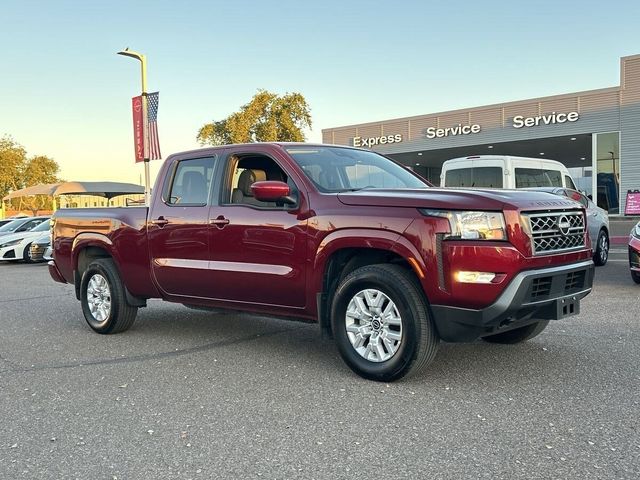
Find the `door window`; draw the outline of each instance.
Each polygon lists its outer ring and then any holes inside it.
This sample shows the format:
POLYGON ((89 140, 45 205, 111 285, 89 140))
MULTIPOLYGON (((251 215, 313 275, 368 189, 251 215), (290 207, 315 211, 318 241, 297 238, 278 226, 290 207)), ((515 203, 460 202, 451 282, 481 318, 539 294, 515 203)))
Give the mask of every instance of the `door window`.
POLYGON ((571 177, 567 175, 565 175, 565 186, 568 188, 575 190, 577 190, 575 185, 571 177))
POLYGON ((267 156, 262 155, 240 156, 230 156, 230 172, 227 176, 227 183, 223 191, 224 199, 223 204, 235 204, 266 208, 291 208, 296 206, 277 202, 266 202, 258 200, 254 197, 250 187, 256 182, 263 181, 280 181, 288 184, 290 189, 290 197, 297 199, 297 189, 295 184, 292 180, 276 162, 267 156))
POLYGON ((209 157, 205 158, 191 159, 180 161, 177 165, 170 186, 165 197, 165 202, 170 205, 206 205, 208 201, 214 166, 214 158, 209 157))

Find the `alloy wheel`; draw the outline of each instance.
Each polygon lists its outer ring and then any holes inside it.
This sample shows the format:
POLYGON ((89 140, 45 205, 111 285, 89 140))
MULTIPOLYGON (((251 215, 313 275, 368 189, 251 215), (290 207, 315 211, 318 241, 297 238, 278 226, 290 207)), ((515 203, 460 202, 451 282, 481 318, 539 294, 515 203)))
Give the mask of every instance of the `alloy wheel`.
POLYGON ((109 316, 111 312, 111 293, 108 282, 105 277, 97 273, 90 278, 87 287, 87 303, 92 316, 99 322, 105 321, 109 316))
POLYGON ((397 352, 402 340, 402 320, 399 312, 394 302, 382 291, 375 289, 366 289, 355 294, 348 304, 345 319, 347 335, 352 346, 360 356, 371 362, 383 362, 392 358, 397 352))

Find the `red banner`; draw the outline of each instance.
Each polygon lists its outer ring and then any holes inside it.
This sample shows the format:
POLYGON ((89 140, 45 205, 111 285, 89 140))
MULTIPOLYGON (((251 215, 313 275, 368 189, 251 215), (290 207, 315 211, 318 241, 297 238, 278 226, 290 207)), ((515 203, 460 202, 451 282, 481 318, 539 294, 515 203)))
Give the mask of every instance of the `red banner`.
POLYGON ((144 161, 144 126, 143 113, 142 96, 132 97, 133 126, 134 128, 134 136, 135 158, 136 163, 144 161))

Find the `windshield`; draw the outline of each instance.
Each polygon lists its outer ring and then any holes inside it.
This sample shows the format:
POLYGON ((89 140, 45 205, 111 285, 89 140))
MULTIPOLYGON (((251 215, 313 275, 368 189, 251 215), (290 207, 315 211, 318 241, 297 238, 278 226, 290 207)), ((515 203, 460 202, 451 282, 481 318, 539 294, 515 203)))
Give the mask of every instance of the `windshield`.
POLYGON ((428 188, 428 184, 405 168, 389 159, 377 153, 347 148, 333 147, 311 147, 295 146, 286 149, 307 176, 317 187, 321 192, 338 192, 358 190, 366 188, 428 188))
POLYGON ((50 220, 45 220, 47 221, 43 222, 36 227, 31 230, 33 232, 41 232, 48 231, 50 228, 50 220))
POLYGON ((15 231, 18 227, 24 223, 24 219, 16 219, 0 227, 0 232, 11 232, 15 231))

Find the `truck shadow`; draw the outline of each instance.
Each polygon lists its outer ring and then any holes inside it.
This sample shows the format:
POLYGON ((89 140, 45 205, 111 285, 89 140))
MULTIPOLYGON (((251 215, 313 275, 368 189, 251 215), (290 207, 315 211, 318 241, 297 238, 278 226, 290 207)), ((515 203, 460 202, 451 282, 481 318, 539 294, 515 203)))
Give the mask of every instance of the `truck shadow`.
MULTIPOLYGON (((334 376, 337 380, 348 376, 357 381, 366 381, 352 373, 342 361, 332 339, 322 339, 318 325, 243 314, 209 314, 205 312, 182 311, 179 321, 168 319, 159 320, 152 315, 140 322, 136 329, 136 335, 163 337, 169 335, 188 344, 195 343, 195 339, 208 339, 212 342, 167 353, 173 355, 214 352, 218 357, 223 349, 232 348, 234 356, 242 356, 246 358, 260 358, 270 374, 276 374, 282 365, 293 365, 305 369, 310 376, 334 376)), ((463 344, 441 343, 438 354, 433 362, 425 371, 406 380, 401 380, 401 384, 483 385, 493 385, 535 382, 541 378, 549 380, 555 384, 559 378, 584 370, 585 375, 595 364, 581 360, 589 355, 572 345, 555 345, 547 349, 545 339, 546 333, 531 341, 517 345, 495 345, 480 341, 463 344)))

